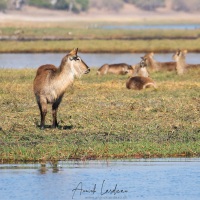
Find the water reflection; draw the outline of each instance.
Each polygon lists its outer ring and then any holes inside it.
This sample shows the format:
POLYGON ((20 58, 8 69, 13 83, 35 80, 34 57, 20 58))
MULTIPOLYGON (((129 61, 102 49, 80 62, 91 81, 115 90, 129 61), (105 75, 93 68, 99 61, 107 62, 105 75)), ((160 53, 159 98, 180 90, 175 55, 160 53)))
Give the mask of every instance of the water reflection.
POLYGON ((52 172, 53 173, 58 173, 62 168, 58 162, 59 161, 53 161, 55 162, 50 162, 46 163, 46 162, 40 164, 39 172, 42 174, 46 174, 50 169, 52 172))
POLYGON ((41 164, 41 166, 39 170, 40 173, 42 174, 46 174, 46 173, 48 170, 46 166, 46 164, 41 164))
POLYGON ((200 158, 186 159, 170 159, 149 159, 127 160, 121 161, 117 160, 97 161, 88 161, 82 162, 76 161, 48 162, 44 162, 36 164, 26 164, 0 165, 0 189, 1 199, 13 199, 17 200, 30 199, 46 199, 50 200, 59 199, 64 200, 73 198, 78 200, 85 199, 129 199, 140 200, 144 199, 153 200, 163 199, 178 200, 186 199, 195 200, 199 198, 200 194, 199 186, 200 186, 200 158))

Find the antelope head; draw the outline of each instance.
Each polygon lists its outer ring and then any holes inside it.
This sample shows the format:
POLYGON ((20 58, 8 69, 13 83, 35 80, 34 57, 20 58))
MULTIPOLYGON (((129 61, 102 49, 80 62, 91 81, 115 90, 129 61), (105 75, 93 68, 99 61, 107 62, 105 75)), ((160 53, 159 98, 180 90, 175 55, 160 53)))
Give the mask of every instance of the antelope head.
POLYGON ((72 72, 76 77, 80 77, 84 74, 86 74, 90 72, 90 69, 82 59, 77 55, 78 51, 78 48, 74 49, 67 55, 67 61, 69 64, 72 72))
POLYGON ((148 61, 146 57, 145 56, 140 58, 142 59, 140 62, 140 68, 143 68, 148 66, 147 60, 148 61))
POLYGON ((185 59, 186 53, 187 55, 187 50, 182 50, 178 49, 174 55, 172 56, 173 60, 178 61, 181 59, 185 59))

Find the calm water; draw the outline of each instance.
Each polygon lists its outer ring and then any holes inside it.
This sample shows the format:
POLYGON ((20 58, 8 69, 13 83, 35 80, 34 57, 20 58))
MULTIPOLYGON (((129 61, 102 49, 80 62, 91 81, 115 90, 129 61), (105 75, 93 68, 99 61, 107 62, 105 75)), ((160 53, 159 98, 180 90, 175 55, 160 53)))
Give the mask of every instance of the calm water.
POLYGON ((152 24, 150 25, 146 24, 148 25, 106 25, 99 27, 102 29, 116 29, 133 30, 139 30, 143 29, 141 30, 158 29, 173 30, 177 29, 186 30, 196 29, 200 29, 200 24, 159 24, 161 25, 157 24, 153 25, 152 24))
MULTIPOLYGON (((24 68, 37 68, 42 65, 45 64, 53 64, 59 67, 62 57, 66 54, 62 53, 45 53, 33 54, 29 53, 27 54, 0 54, 0 68, 13 68, 17 69, 24 68)), ((124 62, 131 65, 140 62, 140 57, 144 55, 144 53, 126 53, 116 54, 104 53, 98 54, 86 53, 82 54, 80 53, 81 58, 86 62, 88 66, 93 67, 99 67, 104 64, 106 63, 110 64, 115 63, 119 63, 124 62)), ((198 53, 189 53, 188 52, 186 61, 192 64, 196 64, 200 63, 200 54, 198 53)), ((172 53, 168 54, 155 54, 154 58, 158 61, 164 62, 167 61, 172 61, 172 53)))
POLYGON ((49 164, 45 167, 42 167, 38 164, 8 165, 0 165, 0 199, 5 200, 15 199, 16 200, 47 200, 54 200, 56 199, 61 200, 78 199, 76 200, 87 199, 111 199, 150 200, 195 200, 200 199, 200 159, 152 159, 150 160, 103 161, 93 161, 79 162, 75 161, 59 162, 56 168, 49 164))

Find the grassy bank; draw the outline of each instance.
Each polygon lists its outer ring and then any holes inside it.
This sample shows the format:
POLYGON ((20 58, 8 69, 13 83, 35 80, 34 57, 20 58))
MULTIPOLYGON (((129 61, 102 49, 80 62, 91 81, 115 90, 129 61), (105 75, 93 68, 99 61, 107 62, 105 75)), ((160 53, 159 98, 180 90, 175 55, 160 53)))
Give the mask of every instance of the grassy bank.
MULTIPOLYGON (((148 89, 143 91, 130 91, 125 88, 126 76, 115 76, 111 75, 97 78, 95 69, 92 70, 90 74, 83 76, 81 80, 76 80, 75 84, 67 92, 59 109, 58 120, 59 118, 59 129, 54 129, 48 128, 42 131, 38 128, 39 120, 39 111, 36 104, 32 90, 32 84, 35 74, 35 70, 26 69, 16 70, 0 69, 0 105, 0 158, 2 162, 32 161, 61 160, 72 158, 79 159, 129 158, 154 157, 200 156, 200 120, 199 116, 200 108, 200 79, 199 81, 200 70, 194 72, 190 72, 182 76, 177 76, 174 72, 158 73, 153 73, 152 77, 157 81, 159 89, 156 91, 152 89, 148 89)), ((51 125, 51 113, 50 108, 47 117, 47 125, 51 125)))
POLYGON ((199 52, 200 50, 199 45, 200 47, 200 39, 190 40, 171 40, 167 39, 159 40, 154 40, 81 40, 59 41, 28 41, 24 42, 20 41, 0 41, 0 53, 16 53, 16 52, 20 53, 24 52, 26 53, 31 52, 29 53, 44 52, 67 52, 76 47, 80 48, 81 52, 90 53, 96 53, 111 52, 115 53, 132 52, 151 52, 151 51, 160 53, 163 52, 174 52, 178 49, 186 49, 190 52, 199 52))
MULTIPOLYGON (((200 29, 190 30, 122 30, 118 29, 110 30, 101 29, 101 25, 112 25, 117 23, 110 23, 96 22, 90 21, 92 22, 56 23, 37 23, 23 24, 23 23, 0 25, 0 53, 21 52, 64 52, 78 46, 83 52, 93 52, 91 53, 100 52, 148 52, 152 51, 157 52, 173 52, 179 48, 183 49, 187 49, 191 52, 199 52, 200 40, 200 29)), ((122 25, 135 25, 127 22, 122 25)))
MULTIPOLYGON (((200 38, 200 30, 198 29, 179 30, 157 29, 144 29, 139 30, 135 29, 131 30, 121 29, 102 29, 101 26, 105 26, 106 24, 99 25, 95 24, 89 24, 85 25, 79 24, 79 26, 71 25, 71 27, 66 27, 63 25, 55 25, 51 27, 29 27, 31 28, 25 27, 0 27, 1 33, 1 37, 6 36, 11 39, 15 38, 18 39, 50 39, 52 38, 56 40, 61 39, 71 39, 69 40, 76 39, 115 39, 153 39, 158 38, 163 39, 167 38, 172 39, 183 39, 200 38)), ((128 24, 124 24, 124 26, 132 26, 128 24)), ((111 26, 114 24, 110 24, 107 26, 111 26)))

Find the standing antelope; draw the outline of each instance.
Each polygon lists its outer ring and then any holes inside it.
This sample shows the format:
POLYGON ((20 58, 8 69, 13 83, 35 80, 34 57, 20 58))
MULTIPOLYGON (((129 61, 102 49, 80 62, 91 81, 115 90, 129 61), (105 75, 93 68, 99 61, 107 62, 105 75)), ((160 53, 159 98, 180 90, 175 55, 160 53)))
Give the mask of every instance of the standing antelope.
POLYGON ((154 71, 176 71, 176 62, 158 62, 153 58, 154 54, 153 52, 146 54, 143 58, 147 59, 148 64, 149 68, 153 70, 154 71))
POLYGON ((186 68, 185 56, 187 52, 188 51, 183 50, 185 51, 178 50, 173 56, 173 58, 176 62, 176 71, 178 75, 181 75, 185 72, 186 68))
POLYGON ((139 65, 138 63, 136 66, 136 69, 133 75, 133 77, 129 78, 126 83, 126 87, 129 89, 139 90, 147 88, 153 86, 156 90, 157 88, 156 83, 150 78, 149 77, 148 71, 146 70, 147 64, 147 59, 142 57, 142 60, 139 65))
POLYGON ((53 65, 49 64, 43 65, 38 68, 35 79, 34 78, 33 88, 37 103, 39 107, 41 118, 41 129, 45 129, 45 117, 47 113, 47 104, 52 104, 52 111, 53 123, 52 127, 54 128, 58 127, 57 118, 57 112, 59 105, 61 102, 63 96, 68 86, 73 83, 75 77, 81 77, 82 74, 86 74, 89 73, 90 69, 89 68, 79 56, 77 55, 78 49, 73 49, 70 53, 63 57, 63 58, 59 67, 58 68, 53 65))
POLYGON ((177 74, 179 75, 183 74, 186 70, 191 69, 197 69, 199 68, 200 70, 200 64, 187 64, 186 62, 186 58, 187 50, 178 50, 173 56, 173 58, 176 62, 176 66, 177 74))
POLYGON ((132 68, 132 66, 125 63, 121 63, 117 64, 105 64, 100 67, 97 71, 97 75, 104 75, 109 73, 114 74, 120 75, 124 75, 128 73, 129 73, 129 72, 132 68))

